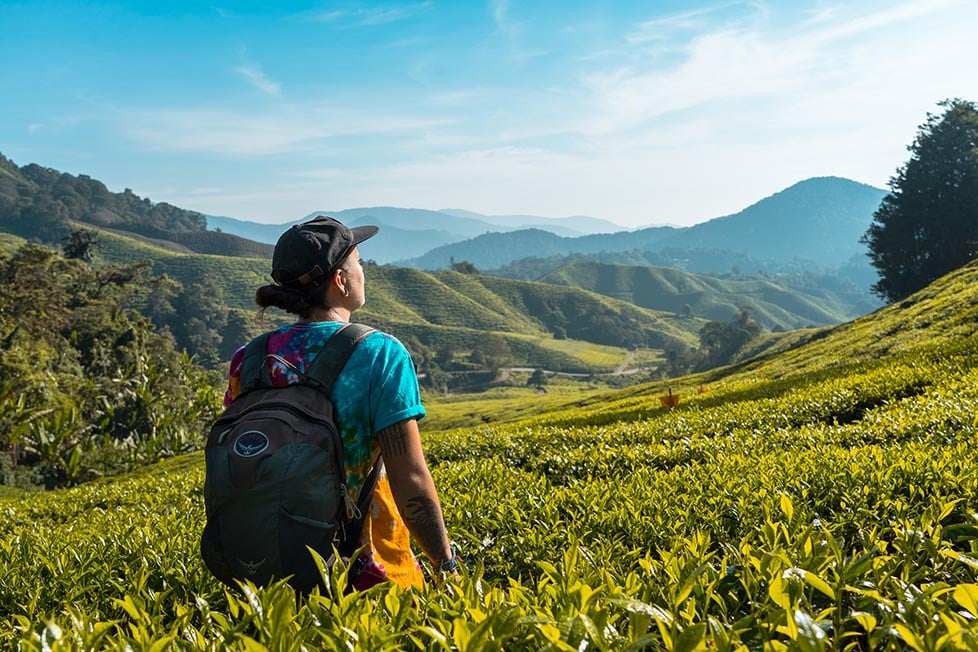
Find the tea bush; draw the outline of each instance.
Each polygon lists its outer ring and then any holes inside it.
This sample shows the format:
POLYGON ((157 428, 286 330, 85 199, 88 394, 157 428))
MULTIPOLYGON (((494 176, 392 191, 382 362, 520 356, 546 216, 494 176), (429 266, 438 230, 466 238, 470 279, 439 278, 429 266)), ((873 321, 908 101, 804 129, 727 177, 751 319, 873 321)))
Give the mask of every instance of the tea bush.
POLYGON ((667 412, 652 404, 655 395, 632 394, 511 423, 425 435, 427 454, 441 495, 450 531, 463 549, 468 568, 460 578, 412 592, 382 585, 360 594, 344 594, 345 570, 338 566, 329 573, 333 594, 298 601, 286 584, 228 592, 207 574, 197 556, 197 540, 203 521, 200 454, 166 462, 140 474, 18 499, 0 499, 0 645, 28 650, 285 650, 314 649, 577 650, 660 649, 679 650, 978 649, 978 455, 975 444, 978 356, 961 344, 771 379, 745 375, 718 383, 667 412))

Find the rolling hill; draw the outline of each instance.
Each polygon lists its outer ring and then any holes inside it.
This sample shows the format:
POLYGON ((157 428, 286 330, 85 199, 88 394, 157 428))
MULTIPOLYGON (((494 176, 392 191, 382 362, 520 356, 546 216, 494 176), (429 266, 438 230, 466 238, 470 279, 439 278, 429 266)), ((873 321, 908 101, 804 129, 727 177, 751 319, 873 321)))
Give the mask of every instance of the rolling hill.
MULTIPOLYGON (((623 359, 626 347, 660 348, 673 339, 693 344, 703 320, 649 310, 584 290, 539 283, 466 275, 450 271, 431 273, 409 268, 369 265, 365 269, 367 280, 367 304, 356 313, 359 320, 389 330, 401 338, 413 338, 433 350, 472 351, 492 332, 506 340, 515 364, 582 373, 599 370, 588 361, 587 353, 569 354, 561 339, 577 340, 598 346, 617 346, 623 359)), ((187 285, 207 277, 217 279, 224 303, 249 315, 254 314, 254 290, 269 281, 267 259, 174 252, 117 232, 101 231, 99 258, 106 263, 124 263, 150 259, 155 274, 165 274, 187 285)), ((269 313, 264 327, 283 322, 285 317, 269 313)))
POLYGON ((755 320, 767 329, 788 329, 835 324, 864 314, 867 310, 853 311, 848 299, 841 299, 828 291, 812 292, 788 288, 774 280, 754 277, 746 279, 722 278, 694 274, 667 267, 611 265, 577 259, 540 278, 542 282, 585 289, 651 309, 679 313, 686 312, 710 320, 731 321, 742 306, 751 306, 755 320))
POLYGON ((612 234, 597 234, 572 238, 564 238, 540 229, 527 229, 502 233, 488 233, 469 240, 434 248, 423 255, 415 258, 398 261, 396 264, 431 270, 449 268, 451 260, 472 262, 479 269, 494 269, 526 257, 543 257, 576 253, 590 254, 607 251, 628 251, 636 249, 657 249, 677 230, 673 227, 654 227, 631 232, 623 232, 612 234))
MULTIPOLYGON (((753 305, 757 320, 771 329, 837 323, 865 311, 870 302, 817 287, 790 287, 769 279, 708 279, 645 267, 600 266, 577 261, 547 275, 545 285, 521 285, 480 275, 465 281, 465 290, 454 289, 463 282, 445 275, 370 267, 378 290, 374 319, 386 325, 396 323, 412 333, 424 327, 458 328, 547 337, 567 337, 603 345, 660 347, 672 339, 691 340, 697 322, 672 323, 678 313, 689 313, 699 319, 730 319, 740 306, 753 305), (597 293, 586 300, 569 291, 572 286, 597 293), (503 294, 505 299, 484 296, 486 292, 503 294), (653 312, 636 314, 635 305, 653 312), (626 302, 608 303, 599 295, 626 302)), ((228 218, 210 218, 166 204, 154 204, 129 192, 110 193, 103 184, 84 175, 74 176, 32 164, 20 168, 4 157, 0 162, 0 231, 56 242, 69 228, 96 228, 124 239, 105 240, 107 258, 119 261, 152 258, 158 271, 184 281, 214 274, 227 286, 226 301, 241 311, 251 307, 251 294, 264 277, 266 263, 247 262, 271 257, 271 245, 225 231, 206 230, 205 225, 238 223, 228 218), (145 248, 135 254, 126 238, 140 241, 145 248), (217 258, 171 258, 192 253, 207 254, 217 258)), ((758 256, 793 243, 816 248, 832 234, 852 240, 862 227, 860 220, 883 192, 842 179, 825 177, 800 183, 737 214, 687 228, 661 227, 567 238, 539 229, 490 233, 434 249, 412 262, 444 268, 454 257, 490 269, 515 258, 561 256, 569 247, 579 253, 623 252, 615 256, 642 256, 641 252, 673 260, 696 247, 709 259, 728 261, 720 251, 702 248, 725 244, 732 247, 751 240, 756 250, 741 255, 758 256)), ((458 210, 445 212, 375 206, 334 213, 348 224, 375 223, 383 228, 363 251, 366 260, 384 261, 486 229, 503 228, 458 210)), ((568 224, 602 226, 594 218, 561 218, 568 224)), ((263 226, 263 234, 275 240, 285 225, 263 226)), ((500 216, 514 225, 529 216, 500 216)), ((434 347, 436 338, 422 334, 417 336, 434 347)), ((475 335, 453 339, 470 344, 475 335)), ((525 339, 513 344, 525 353, 525 339)))

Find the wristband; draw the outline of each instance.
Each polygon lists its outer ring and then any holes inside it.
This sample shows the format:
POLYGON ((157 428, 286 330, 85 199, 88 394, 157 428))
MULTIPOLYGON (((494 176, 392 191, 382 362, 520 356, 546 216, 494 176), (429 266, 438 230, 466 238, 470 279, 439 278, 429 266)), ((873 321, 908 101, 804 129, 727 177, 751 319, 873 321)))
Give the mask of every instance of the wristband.
POLYGON ((444 575, 457 572, 460 562, 458 555, 458 550, 457 546, 454 542, 450 542, 450 549, 451 557, 443 562, 439 568, 440 575, 444 575))

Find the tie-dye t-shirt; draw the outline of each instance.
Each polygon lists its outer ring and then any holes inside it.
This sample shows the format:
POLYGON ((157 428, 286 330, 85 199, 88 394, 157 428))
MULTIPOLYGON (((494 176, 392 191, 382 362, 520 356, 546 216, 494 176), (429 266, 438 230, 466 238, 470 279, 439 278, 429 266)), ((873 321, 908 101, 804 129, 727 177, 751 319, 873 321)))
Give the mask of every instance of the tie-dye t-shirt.
MULTIPOLYGON (((349 494, 356 499, 379 451, 376 432, 406 419, 420 419, 425 415, 413 362, 405 347, 393 336, 377 331, 364 338, 355 349, 335 383, 331 396, 335 412, 334 418, 343 441, 349 494)), ((385 472, 380 476, 360 543, 368 546, 361 557, 364 567, 355 580, 356 588, 365 588, 380 581, 391 580, 404 587, 421 585, 422 577, 416 560, 411 552, 409 534, 394 502, 385 472)), ((278 354, 302 371, 343 324, 339 322, 300 322, 272 331, 268 343, 268 352, 278 354)), ((240 369, 244 352, 244 346, 232 356, 225 405, 229 404, 240 392, 240 369)), ((267 361, 273 385, 282 386, 296 382, 299 377, 284 365, 269 357, 267 361)))

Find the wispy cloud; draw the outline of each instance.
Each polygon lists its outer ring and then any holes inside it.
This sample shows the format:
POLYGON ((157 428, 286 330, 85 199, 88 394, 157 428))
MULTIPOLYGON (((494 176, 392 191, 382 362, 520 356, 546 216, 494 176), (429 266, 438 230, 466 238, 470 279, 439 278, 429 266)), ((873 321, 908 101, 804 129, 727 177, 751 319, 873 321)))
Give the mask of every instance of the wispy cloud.
POLYGON ((711 6, 643 21, 635 25, 625 37, 626 43, 644 43, 672 38, 678 32, 689 32, 701 29, 706 26, 713 15, 722 10, 743 3, 739 2, 734 2, 711 6))
POLYGON ((513 61, 526 61, 546 55, 551 51, 544 48, 535 47, 531 48, 524 46, 524 34, 528 28, 524 21, 514 20, 511 15, 509 0, 490 0, 489 6, 496 29, 505 41, 509 56, 513 61))
MULTIPOLYGON (((582 75, 582 89, 591 96, 592 114, 581 121, 580 129, 586 133, 605 134, 630 131, 650 121, 681 111, 727 107, 721 113, 737 110, 738 103, 752 102, 756 111, 765 112, 765 104, 775 107, 798 96, 830 95, 833 88, 858 78, 870 83, 872 74, 893 63, 892 38, 902 38, 896 28, 911 28, 917 20, 936 13, 961 0, 912 1, 857 14, 860 6, 821 13, 814 19, 790 29, 762 18, 754 22, 742 16, 730 21, 715 22, 708 31, 698 27, 679 47, 682 56, 667 65, 633 63, 582 75), (868 59, 870 42, 880 48, 875 60, 868 59)), ((642 48, 650 41, 649 28, 690 24, 708 18, 708 12, 698 11, 642 23, 630 34, 635 47, 642 48)))
POLYGON ((508 19, 509 5, 509 0, 491 0, 490 5, 490 9, 495 23, 498 29, 504 32, 508 31, 510 28, 510 24, 508 19))
POLYGON ((432 2, 427 1, 406 5, 387 5, 360 7, 345 9, 334 9, 327 11, 311 11, 298 14, 297 18, 304 21, 342 24, 355 27, 375 26, 399 22, 416 16, 426 11, 432 7, 432 2))
POLYGON ((234 68, 234 71, 243 77, 256 88, 267 95, 276 96, 280 95, 281 91, 281 85, 271 80, 258 67, 249 65, 243 65, 234 68))

